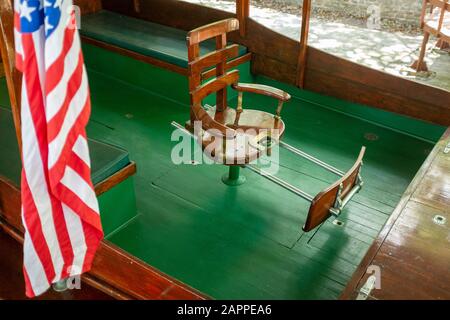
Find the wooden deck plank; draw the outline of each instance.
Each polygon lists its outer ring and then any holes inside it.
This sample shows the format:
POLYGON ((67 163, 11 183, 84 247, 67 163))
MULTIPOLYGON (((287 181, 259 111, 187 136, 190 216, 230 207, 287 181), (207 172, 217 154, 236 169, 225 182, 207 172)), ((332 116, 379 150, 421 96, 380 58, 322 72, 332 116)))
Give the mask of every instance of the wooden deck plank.
MULTIPOLYGON (((369 143, 371 150, 364 171, 367 181, 366 187, 359 197, 361 204, 356 204, 347 216, 349 220, 348 242, 339 242, 340 246, 331 249, 334 238, 330 237, 327 251, 306 244, 313 233, 301 237, 299 243, 303 245, 290 249, 274 241, 268 235, 282 236, 283 229, 271 230, 271 224, 257 224, 257 214, 239 217, 239 212, 230 200, 233 193, 222 188, 220 177, 227 169, 220 166, 176 168, 170 161, 171 144, 169 140, 172 130, 169 124, 173 120, 183 123, 188 115, 187 108, 133 87, 127 87, 121 82, 120 89, 125 95, 111 95, 117 84, 111 79, 105 82, 102 75, 94 73, 91 77, 94 107, 92 117, 97 123, 88 127, 89 135, 125 146, 139 166, 136 183, 139 218, 113 236, 110 240, 167 273, 216 298, 236 297, 259 298, 336 298, 346 281, 352 273, 365 251, 376 234, 377 224, 380 229, 388 215, 369 207, 365 203, 373 203, 378 197, 385 204, 384 211, 397 199, 425 157, 425 150, 431 148, 431 144, 378 126, 300 101, 294 100, 283 116, 289 124, 286 141, 322 158, 343 169, 349 168, 354 160, 352 150, 356 152, 361 144, 366 143, 364 132, 375 132, 381 139, 369 143), (202 193, 216 192, 221 204, 208 204, 201 200, 202 193), (339 138, 327 133, 322 128, 339 125, 339 138), (391 154, 386 159, 379 158, 377 152, 391 154), (99 121, 114 129, 100 129, 99 121), (158 188, 163 177, 166 190, 158 188), (141 101, 153 101, 143 108, 141 101), (351 214, 352 210, 361 211, 365 213, 351 214), (379 177, 385 171, 385 177, 379 177)), ((291 157, 283 160, 284 166, 279 173, 283 177, 290 178, 294 184, 317 191, 335 178, 304 161, 291 157)), ((267 105, 273 101, 247 96, 247 107, 267 105)), ((291 215, 299 220, 292 226, 300 230, 301 222, 301 204, 291 215)), ((244 170, 249 180, 247 186, 259 181, 257 176, 244 170)), ((280 216, 271 212, 275 223, 280 216)), ((321 236, 324 241, 331 229, 321 236)), ((233 197, 241 197, 236 189, 233 197)), ((270 190, 275 187, 265 184, 270 190)), ((271 200, 266 203, 272 207, 271 200)))
POLYGON ((448 174, 450 170, 450 154, 443 151, 450 142, 450 127, 435 147, 405 193, 394 213, 368 252, 341 296, 344 299, 354 299, 370 275, 365 272, 369 266, 380 266, 381 288, 372 290, 370 296, 377 299, 450 299, 450 248, 449 244, 450 224, 450 198, 448 174), (447 220, 440 225, 434 219, 438 215, 447 220))

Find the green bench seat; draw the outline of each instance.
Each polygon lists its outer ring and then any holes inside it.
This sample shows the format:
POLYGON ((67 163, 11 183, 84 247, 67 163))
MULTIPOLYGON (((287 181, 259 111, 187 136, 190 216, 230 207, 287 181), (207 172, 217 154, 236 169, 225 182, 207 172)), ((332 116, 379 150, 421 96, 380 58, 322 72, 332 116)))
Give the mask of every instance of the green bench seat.
MULTIPOLYGON (((13 122, 11 110, 0 106, 0 174, 13 182, 18 186, 20 185, 21 163, 19 150, 16 138, 15 129, 13 122)), ((128 152, 120 148, 101 142, 90 139, 88 139, 91 161, 91 175, 94 185, 106 179, 130 164, 130 161, 128 152)))
MULTIPOLYGON (((80 34, 95 40, 103 42, 169 63, 187 69, 188 59, 186 41, 187 32, 182 30, 154 23, 104 10, 95 13, 82 16, 80 34)), ((201 47, 201 53, 204 54, 212 51, 216 48, 214 40, 205 42, 201 47)), ((239 45, 239 56, 246 54, 247 48, 239 45)))

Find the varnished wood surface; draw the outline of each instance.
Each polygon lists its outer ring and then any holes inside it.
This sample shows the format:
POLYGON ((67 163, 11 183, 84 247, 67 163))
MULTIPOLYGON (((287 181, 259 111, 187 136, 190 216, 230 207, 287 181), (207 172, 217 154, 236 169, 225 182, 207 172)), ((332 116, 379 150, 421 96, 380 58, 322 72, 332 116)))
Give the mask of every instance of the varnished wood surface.
MULTIPOLYGON (((246 54, 234 59, 227 62, 226 70, 229 70, 235 68, 241 64, 245 63, 251 60, 251 53, 246 54)), ((201 78, 202 80, 206 80, 212 77, 216 76, 216 69, 214 68, 209 70, 202 73, 201 78)))
POLYGON ((247 83, 238 83, 231 86, 238 91, 244 92, 248 92, 263 95, 277 99, 284 102, 289 101, 291 97, 289 94, 280 89, 272 87, 266 85, 247 83))
POLYGON ((20 125, 21 127, 20 110, 21 84, 21 75, 18 71, 15 66, 14 27, 14 19, 12 3, 11 1, 0 1, 0 48, 4 72, 7 79, 7 83, 14 123, 16 130, 16 135, 20 149, 21 147, 21 140, 20 125))
POLYGON ((102 1, 100 0, 74 0, 73 3, 75 5, 79 6, 82 14, 86 14, 96 12, 102 9, 102 1))
MULTIPOLYGON (((83 276, 84 281, 92 287, 97 289, 115 298, 124 299, 206 299, 204 295, 153 268, 135 257, 125 252, 108 241, 103 240, 98 249, 92 267, 91 271, 83 276)), ((17 241, 22 243, 23 239, 23 229, 20 217, 20 190, 10 182, 0 176, 0 224, 1 228, 17 241)), ((21 275, 21 268, 17 268, 15 272, 21 275)), ((3 271, 0 268, 0 275, 3 271)))
POLYGON ((381 288, 372 290, 369 298, 376 299, 450 299, 450 188, 449 174, 450 170, 450 153, 445 154, 444 149, 450 142, 450 127, 435 147, 409 186, 395 210, 357 269, 342 295, 341 299, 355 299, 370 274, 366 272, 369 266, 379 266, 381 271, 381 288), (432 220, 438 215, 445 218, 446 222, 441 225, 436 223, 432 220))
POLYGON ((317 227, 329 218, 331 215, 330 209, 335 205, 337 194, 340 187, 342 184, 342 189, 340 197, 343 200, 351 191, 358 181, 358 177, 362 164, 363 159, 365 152, 365 147, 362 147, 356 162, 348 172, 334 183, 318 194, 314 198, 309 209, 307 219, 303 228, 304 231, 308 232, 317 227))
POLYGON ((187 69, 178 66, 152 57, 148 56, 126 49, 115 46, 101 41, 84 36, 80 38, 86 43, 91 44, 110 51, 115 52, 122 55, 127 56, 140 61, 154 65, 161 68, 166 69, 171 71, 182 75, 187 76, 187 69))
POLYGON ((4 70, 3 63, 1 61, 1 56, 0 58, 0 77, 3 77, 4 75, 4 70))
MULTIPOLYGON (((450 92, 445 90, 429 86, 372 69, 308 46, 307 51, 304 85, 305 89, 350 101, 375 107, 442 125, 450 126, 450 92)), ((297 71, 300 43, 266 28, 249 17, 246 23, 246 37, 241 37, 238 32, 230 33, 230 41, 247 46, 252 55, 252 72, 264 75, 277 80, 295 85, 297 81, 297 71)), ((109 0, 103 2, 103 8, 110 10, 188 31, 205 24, 236 16, 231 13, 186 2, 171 0, 142 0, 139 13, 135 12, 131 1, 123 0, 109 0), (189 15, 184 14, 189 11, 189 15)))
POLYGON ((300 38, 300 48, 298 57, 297 72, 297 86, 303 89, 304 85, 305 70, 307 63, 306 57, 307 59, 308 42, 309 28, 311 12, 311 0, 303 0, 302 11, 302 16, 300 38))
POLYGON ((97 196, 98 196, 109 190, 116 185, 120 183, 132 175, 136 174, 136 165, 133 161, 131 163, 122 169, 103 181, 102 181, 95 185, 95 192, 97 196))
POLYGON ((250 0, 236 0, 236 14, 237 18, 239 21, 239 32, 241 37, 245 37, 246 35, 246 30, 247 20, 249 16, 250 12, 250 0))
MULTIPOLYGON (((0 229, 0 299, 12 299, 17 300, 22 299, 26 299, 24 281, 21 273, 23 261, 22 246, 11 237, 0 229)), ((112 299, 110 296, 99 290, 94 288, 83 281, 80 290, 69 290, 59 293, 52 290, 47 291, 46 293, 36 299, 54 300, 56 299, 63 300, 107 300, 112 299)))

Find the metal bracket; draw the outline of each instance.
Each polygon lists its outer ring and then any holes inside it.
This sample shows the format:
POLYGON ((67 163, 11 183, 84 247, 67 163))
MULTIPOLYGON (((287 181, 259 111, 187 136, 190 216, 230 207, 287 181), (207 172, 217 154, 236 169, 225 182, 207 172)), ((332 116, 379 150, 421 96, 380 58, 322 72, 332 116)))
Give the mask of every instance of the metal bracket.
POLYGON ((364 285, 360 289, 357 297, 356 300, 367 300, 372 290, 374 289, 376 281, 376 276, 374 275, 370 275, 364 285))
POLYGON ((450 152, 450 142, 449 142, 444 149, 444 154, 449 154, 450 152))

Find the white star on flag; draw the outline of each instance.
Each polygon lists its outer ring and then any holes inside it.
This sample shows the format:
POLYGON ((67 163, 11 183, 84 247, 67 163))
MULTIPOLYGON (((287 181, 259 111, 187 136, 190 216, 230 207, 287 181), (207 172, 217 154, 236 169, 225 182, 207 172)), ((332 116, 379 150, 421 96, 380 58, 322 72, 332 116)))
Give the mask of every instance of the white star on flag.
POLYGON ((31 13, 35 11, 37 9, 34 7, 28 7, 28 1, 25 1, 21 4, 20 9, 20 17, 23 18, 23 17, 27 19, 30 23, 32 20, 31 13))

